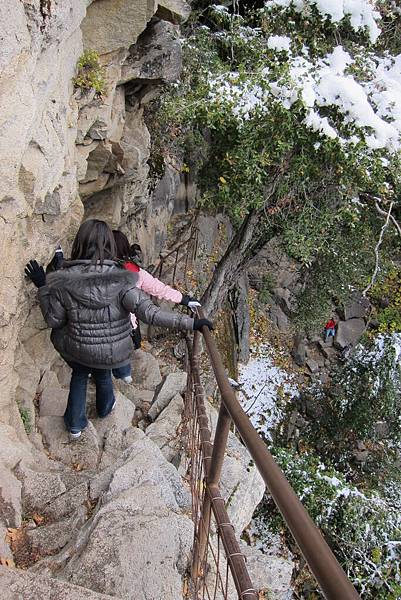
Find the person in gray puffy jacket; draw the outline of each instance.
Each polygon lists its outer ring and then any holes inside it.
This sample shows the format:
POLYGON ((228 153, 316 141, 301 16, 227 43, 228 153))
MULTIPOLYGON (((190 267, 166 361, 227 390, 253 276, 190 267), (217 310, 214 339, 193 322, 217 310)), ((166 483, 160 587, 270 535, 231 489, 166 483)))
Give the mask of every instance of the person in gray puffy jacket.
POLYGON ((88 423, 86 415, 86 390, 88 377, 91 372, 96 385, 96 409, 99 417, 106 417, 114 407, 115 401, 111 375, 113 370, 121 377, 118 370, 128 365, 133 348, 131 336, 130 313, 136 313, 142 321, 150 324, 182 330, 200 329, 204 326, 213 327, 207 319, 194 319, 181 313, 162 310, 151 301, 149 297, 137 287, 137 274, 121 269, 114 260, 116 253, 112 231, 104 221, 88 220, 80 226, 73 244, 71 261, 63 261, 62 268, 47 275, 34 259, 27 264, 25 272, 37 287, 41 311, 48 326, 52 328, 51 340, 55 348, 71 367, 72 371, 68 402, 64 417, 65 424, 72 438, 78 438, 88 423))

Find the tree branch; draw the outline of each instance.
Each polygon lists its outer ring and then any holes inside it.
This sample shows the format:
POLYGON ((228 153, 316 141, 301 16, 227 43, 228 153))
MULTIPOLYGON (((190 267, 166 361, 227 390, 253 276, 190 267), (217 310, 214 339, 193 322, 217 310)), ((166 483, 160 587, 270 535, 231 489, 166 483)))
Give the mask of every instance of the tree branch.
POLYGON ((251 209, 246 216, 239 229, 232 239, 225 253, 217 265, 210 282, 201 300, 202 304, 209 316, 213 316, 224 302, 227 292, 234 287, 238 279, 249 262, 263 246, 266 242, 263 223, 270 214, 274 214, 275 207, 270 205, 271 199, 275 196, 278 184, 282 175, 288 168, 290 157, 287 156, 273 174, 265 192, 263 205, 258 208, 251 209))
MULTIPOLYGON (((360 194, 361 197, 366 197, 366 198, 374 201, 377 212, 381 215, 387 217, 387 212, 382 209, 379 205, 382 201, 383 200, 379 197, 365 192, 360 194)), ((401 227, 400 225, 393 215, 390 215, 390 219, 394 226, 395 226, 397 230, 399 235, 401 236, 401 227)))
POLYGON ((382 243, 384 234, 388 227, 394 202, 392 201, 390 205, 388 213, 386 215, 386 220, 381 230, 379 238, 375 248, 375 268, 373 273, 369 285, 362 291, 362 296, 365 297, 370 288, 374 285, 377 275, 379 267, 379 253, 380 247, 382 243))
MULTIPOLYGON (((390 215, 390 219, 396 228, 398 232, 398 233, 401 237, 401 227, 393 215, 390 215)), ((375 206, 378 213, 384 216, 387 216, 387 214, 378 204, 377 200, 375 200, 375 206)))

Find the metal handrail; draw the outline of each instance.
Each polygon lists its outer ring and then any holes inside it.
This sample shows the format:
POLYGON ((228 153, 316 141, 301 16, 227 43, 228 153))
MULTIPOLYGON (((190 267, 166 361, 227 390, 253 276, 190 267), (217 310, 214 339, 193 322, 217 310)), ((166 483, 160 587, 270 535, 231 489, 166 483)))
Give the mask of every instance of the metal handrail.
POLYGON ((216 434, 214 444, 211 443, 211 433, 205 407, 204 398, 200 377, 198 360, 200 351, 200 333, 195 331, 192 349, 187 337, 189 361, 194 387, 194 395, 197 406, 197 410, 200 429, 200 443, 202 450, 206 488, 207 493, 204 498, 202 509, 201 525, 199 532, 199 536, 196 540, 193 554, 192 571, 192 578, 195 582, 206 553, 206 549, 211 519, 211 511, 214 515, 218 532, 222 540, 226 556, 238 594, 238 598, 242 600, 257 600, 258 595, 252 584, 246 567, 245 558, 241 550, 227 512, 225 502, 218 485, 222 463, 222 460, 218 462, 214 461, 211 447, 216 443, 216 434), (215 474, 213 483, 211 479, 211 471, 212 466, 215 474))
MULTIPOLYGON (((267 448, 265 443, 255 429, 238 401, 229 381, 219 352, 208 327, 204 326, 202 332, 209 357, 221 395, 221 404, 218 422, 215 433, 213 451, 206 478, 207 486, 215 486, 219 479, 231 421, 233 422, 256 465, 274 501, 327 600, 361 600, 359 595, 341 567, 319 530, 316 526, 267 448)), ((202 310, 198 309, 199 318, 205 317, 202 310)))

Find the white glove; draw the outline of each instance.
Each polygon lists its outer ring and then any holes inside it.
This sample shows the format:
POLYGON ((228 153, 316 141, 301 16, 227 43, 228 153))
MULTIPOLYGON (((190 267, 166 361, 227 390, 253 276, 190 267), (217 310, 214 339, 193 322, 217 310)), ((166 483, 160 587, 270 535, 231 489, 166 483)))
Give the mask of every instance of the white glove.
POLYGON ((188 303, 188 309, 189 307, 191 311, 195 313, 197 308, 201 307, 201 303, 200 303, 197 301, 193 300, 188 303))

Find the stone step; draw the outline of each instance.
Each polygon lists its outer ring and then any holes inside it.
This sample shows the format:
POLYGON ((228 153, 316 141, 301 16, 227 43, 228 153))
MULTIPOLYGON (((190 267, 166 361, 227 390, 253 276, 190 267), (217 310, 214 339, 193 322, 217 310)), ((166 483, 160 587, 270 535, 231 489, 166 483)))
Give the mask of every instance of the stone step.
POLYGON ((43 574, 36 574, 29 571, 16 570, 0 566, 0 585, 2 592, 2 600, 45 600, 121 600, 121 597, 114 595, 110 595, 94 592, 86 588, 63 581, 44 576, 43 574))

